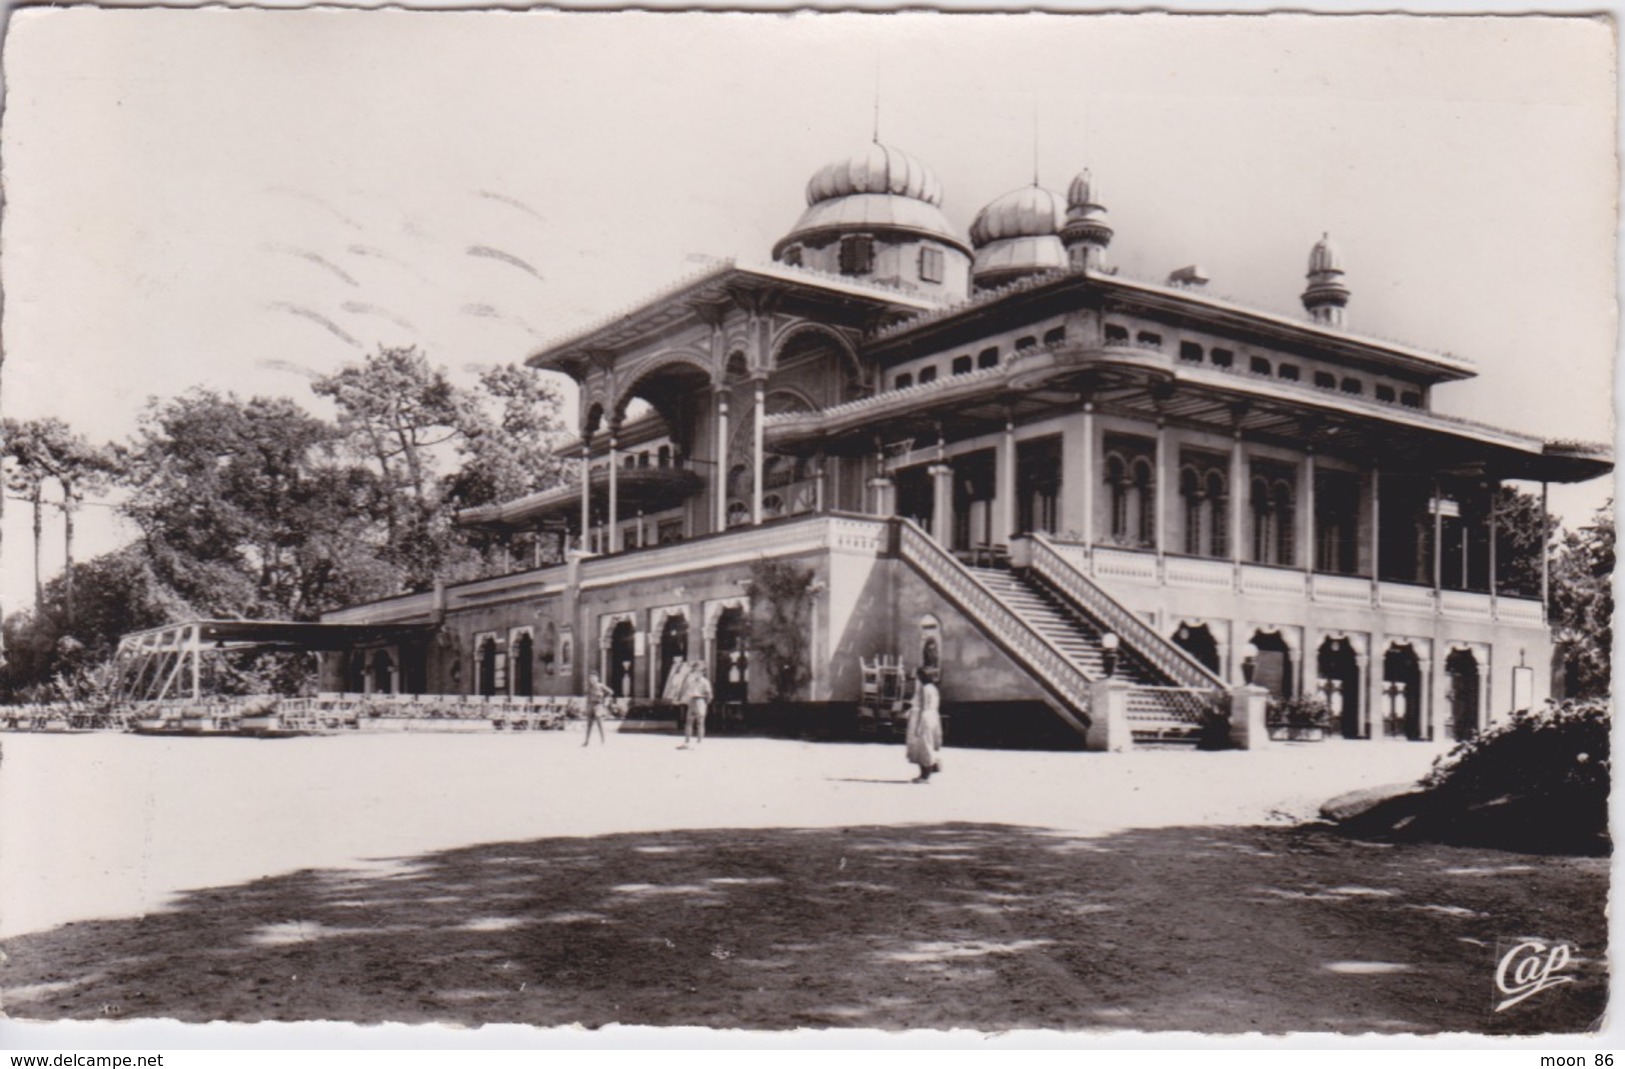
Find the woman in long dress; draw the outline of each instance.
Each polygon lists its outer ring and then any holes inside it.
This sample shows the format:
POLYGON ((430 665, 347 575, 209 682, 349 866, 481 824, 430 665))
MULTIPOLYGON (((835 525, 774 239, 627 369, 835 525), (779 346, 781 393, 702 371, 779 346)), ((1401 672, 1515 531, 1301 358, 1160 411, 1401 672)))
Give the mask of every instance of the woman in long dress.
POLYGON ((942 728, 940 712, 940 694, 935 682, 936 674, 932 669, 922 666, 917 673, 917 688, 909 719, 906 738, 906 755, 908 760, 919 767, 920 773, 913 783, 927 783, 932 773, 940 770, 940 753, 942 746, 942 728))

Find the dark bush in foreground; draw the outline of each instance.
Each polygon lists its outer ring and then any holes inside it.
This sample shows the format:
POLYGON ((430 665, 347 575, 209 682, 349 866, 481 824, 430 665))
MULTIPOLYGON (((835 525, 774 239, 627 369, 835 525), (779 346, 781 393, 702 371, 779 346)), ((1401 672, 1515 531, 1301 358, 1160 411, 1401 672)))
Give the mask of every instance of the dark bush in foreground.
POLYGON ((1606 853, 1611 849, 1608 831, 1608 797, 1610 789, 1610 714, 1607 702, 1597 701, 1555 703, 1515 718, 1459 745, 1439 760, 1423 782, 1413 819, 1394 829, 1409 836, 1542 851, 1606 853))

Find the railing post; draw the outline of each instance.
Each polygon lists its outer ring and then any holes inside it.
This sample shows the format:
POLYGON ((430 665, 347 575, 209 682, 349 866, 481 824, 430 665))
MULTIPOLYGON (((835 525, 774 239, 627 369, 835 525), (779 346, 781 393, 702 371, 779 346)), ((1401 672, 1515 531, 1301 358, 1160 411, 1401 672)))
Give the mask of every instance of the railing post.
POLYGON ((1128 711, 1129 685, 1121 680, 1107 679, 1093 682, 1091 689, 1090 720, 1086 737, 1086 747, 1091 751, 1124 752, 1132 749, 1133 743, 1128 711))
POLYGON ((1230 740, 1237 749, 1261 749, 1270 746, 1266 716, 1269 693, 1263 688, 1251 684, 1233 688, 1231 694, 1230 740))

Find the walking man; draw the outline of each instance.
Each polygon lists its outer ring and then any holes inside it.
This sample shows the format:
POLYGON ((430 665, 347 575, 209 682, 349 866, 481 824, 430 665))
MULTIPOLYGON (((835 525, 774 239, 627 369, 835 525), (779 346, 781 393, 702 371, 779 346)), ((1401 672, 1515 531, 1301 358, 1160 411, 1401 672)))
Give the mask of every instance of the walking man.
POLYGON ((685 696, 688 708, 685 723, 685 739, 680 749, 688 749, 691 740, 696 745, 703 743, 708 705, 714 695, 704 665, 696 662, 689 672, 685 688, 685 696))
POLYGON ((607 713, 608 705, 614 698, 614 692, 603 683, 597 673, 593 672, 589 676, 587 691, 587 712, 586 735, 583 746, 589 746, 593 727, 597 726, 601 744, 606 744, 606 740, 603 719, 607 713))

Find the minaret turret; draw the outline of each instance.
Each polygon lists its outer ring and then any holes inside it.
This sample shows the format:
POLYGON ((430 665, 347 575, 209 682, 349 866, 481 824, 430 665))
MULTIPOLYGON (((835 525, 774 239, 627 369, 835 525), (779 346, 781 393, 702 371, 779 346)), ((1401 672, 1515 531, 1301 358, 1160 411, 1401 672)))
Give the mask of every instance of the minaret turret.
POLYGON ((1106 209, 1100 204, 1090 172, 1086 169, 1076 176, 1069 187, 1065 220, 1060 235, 1072 266, 1097 271, 1104 269, 1106 251, 1115 233, 1105 220, 1106 209))
POLYGON ((1308 284, 1301 297, 1304 307, 1315 322, 1335 327, 1343 327, 1345 322, 1345 308, 1350 296, 1350 290, 1344 282, 1341 258, 1336 248, 1329 240, 1329 235, 1323 234, 1322 238, 1314 247, 1310 255, 1307 276, 1308 284))

